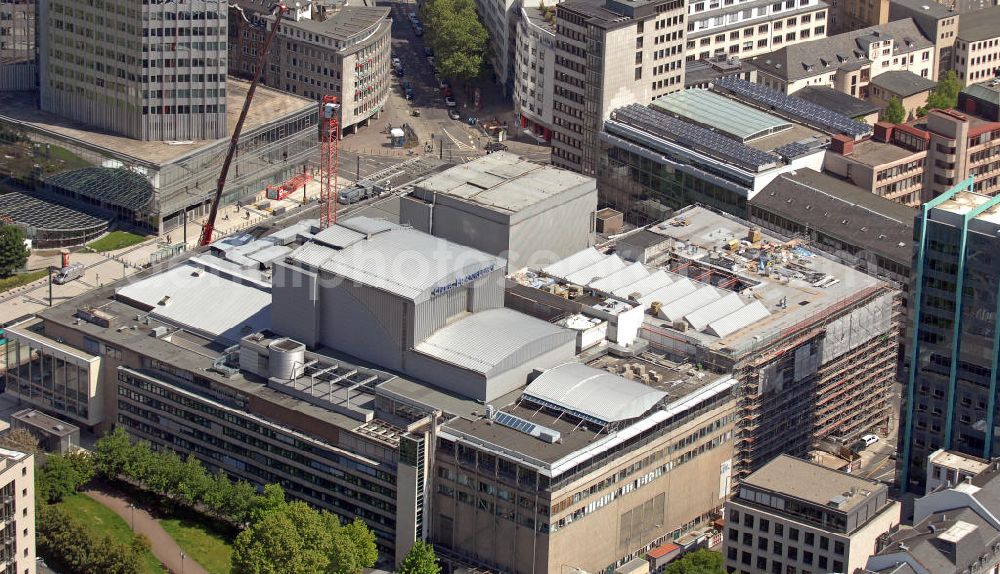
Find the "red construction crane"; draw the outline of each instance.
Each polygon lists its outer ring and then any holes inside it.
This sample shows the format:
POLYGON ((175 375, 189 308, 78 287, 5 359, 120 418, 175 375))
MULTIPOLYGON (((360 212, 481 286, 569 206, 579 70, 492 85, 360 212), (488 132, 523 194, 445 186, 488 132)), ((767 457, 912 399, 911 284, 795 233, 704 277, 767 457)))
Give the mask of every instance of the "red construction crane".
POLYGON ((264 42, 253 77, 232 137, 228 151, 225 157, 217 184, 216 192, 212 202, 208 219, 203 229, 199 245, 204 246, 211 243, 216 219, 220 202, 230 167, 238 145, 240 135, 261 74, 267 63, 266 57, 273 39, 280 26, 283 15, 289 10, 285 4, 279 3, 272 10, 272 14, 276 16, 275 21, 264 42))
POLYGON ((337 184, 339 164, 339 117, 340 105, 336 96, 325 95, 322 99, 319 110, 320 124, 321 153, 320 162, 320 228, 326 228, 337 222, 337 184))

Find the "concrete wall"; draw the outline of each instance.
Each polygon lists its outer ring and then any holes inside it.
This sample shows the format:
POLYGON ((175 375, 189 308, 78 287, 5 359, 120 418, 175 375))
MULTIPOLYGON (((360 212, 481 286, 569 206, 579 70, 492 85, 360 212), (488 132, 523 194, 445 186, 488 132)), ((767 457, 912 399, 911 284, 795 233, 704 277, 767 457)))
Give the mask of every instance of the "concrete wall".
POLYGON ((344 281, 336 285, 326 286, 321 290, 320 321, 320 341, 322 345, 350 354, 388 369, 398 370, 402 368, 402 354, 407 345, 408 318, 412 318, 413 304, 397 296, 371 288, 344 281))
POLYGON ((316 272, 310 271, 275 260, 272 266, 272 304, 271 309, 272 327, 275 332, 293 338, 311 348, 316 347, 320 341, 319 318, 319 297, 318 276, 316 272))

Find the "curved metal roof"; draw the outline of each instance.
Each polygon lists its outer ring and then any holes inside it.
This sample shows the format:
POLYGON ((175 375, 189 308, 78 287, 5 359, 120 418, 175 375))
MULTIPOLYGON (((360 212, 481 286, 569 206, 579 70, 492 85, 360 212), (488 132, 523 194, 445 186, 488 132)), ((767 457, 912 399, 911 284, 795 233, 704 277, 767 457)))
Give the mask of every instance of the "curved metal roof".
POLYGON ((665 397, 667 393, 617 375, 579 363, 565 363, 544 372, 528 385, 523 394, 528 400, 563 410, 570 414, 601 423, 607 423, 637 418, 646 413, 665 397))

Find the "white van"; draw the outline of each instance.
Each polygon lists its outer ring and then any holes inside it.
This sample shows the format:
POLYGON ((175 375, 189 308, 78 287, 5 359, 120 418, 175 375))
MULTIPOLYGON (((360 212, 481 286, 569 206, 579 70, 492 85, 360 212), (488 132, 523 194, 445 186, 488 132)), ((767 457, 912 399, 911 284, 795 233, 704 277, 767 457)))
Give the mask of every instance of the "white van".
POLYGON ((59 270, 53 278, 53 282, 60 285, 82 277, 86 267, 80 263, 74 263, 59 270))

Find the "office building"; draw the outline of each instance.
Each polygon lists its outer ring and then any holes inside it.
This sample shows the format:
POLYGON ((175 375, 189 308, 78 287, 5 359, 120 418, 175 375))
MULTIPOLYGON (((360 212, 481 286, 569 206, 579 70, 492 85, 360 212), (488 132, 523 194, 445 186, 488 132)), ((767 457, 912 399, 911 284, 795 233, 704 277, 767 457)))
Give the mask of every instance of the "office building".
POLYGON ((873 194, 863 188, 826 174, 808 170, 801 170, 794 173, 783 174, 776 178, 749 202, 749 221, 783 236, 804 238, 811 246, 869 274, 890 281, 905 290, 909 283, 912 253, 913 220, 918 210, 873 194))
MULTIPOLYGON (((880 197, 912 207, 918 206, 923 200, 923 191, 926 186, 927 175, 934 172, 926 165, 927 149, 911 149, 886 141, 896 133, 896 129, 890 124, 880 122, 875 125, 875 135, 871 138, 856 142, 835 136, 826 155, 823 170, 880 197)), ((904 130, 899 130, 899 135, 907 134, 904 130)))
POLYGON ((954 69, 964 85, 1000 77, 1000 6, 998 6, 963 15, 959 23, 954 54, 954 69))
POLYGON ((686 3, 681 0, 645 0, 638 2, 625 2, 618 0, 569 0, 556 5, 556 43, 553 118, 552 161, 554 165, 593 176, 597 170, 598 137, 604 121, 614 109, 634 103, 645 104, 662 95, 683 89, 686 23, 686 3))
POLYGON ((740 483, 738 494, 726 503, 726 532, 724 538, 725 569, 731 573, 856 572, 875 550, 878 538, 900 523, 900 504, 889 499, 887 485, 783 455, 773 460, 740 483))
MULTIPOLYGON (((378 118, 388 99, 391 71, 391 19, 387 7, 307 4, 289 11, 283 19, 277 36, 268 55, 261 79, 264 85, 317 101, 326 95, 338 96, 341 103, 340 129, 342 133, 350 133, 378 118)), ((275 19, 270 14, 271 4, 252 0, 241 0, 230 7, 229 48, 229 74, 250 80, 259 62, 263 41, 275 19)))
POLYGON ((825 85, 862 99, 869 97, 869 84, 872 78, 882 73, 895 70, 908 70, 920 76, 930 78, 935 77, 935 42, 926 38, 912 19, 904 19, 847 33, 784 47, 772 52, 756 56, 751 62, 758 68, 758 82, 789 95, 808 85, 825 85))
POLYGON ((921 123, 915 122, 914 128, 923 131, 927 152, 927 165, 933 170, 931 174, 925 174, 924 201, 928 201, 941 195, 953 186, 967 178, 974 178, 973 191, 985 195, 994 195, 1000 191, 1000 122, 984 120, 976 116, 949 110, 932 110, 921 123))
POLYGON ((9 0, 0 4, 0 91, 36 89, 37 84, 36 5, 36 0, 9 0))
POLYGON ((488 37, 488 47, 486 54, 492 67, 494 81, 505 96, 515 90, 516 83, 515 76, 518 69, 515 60, 520 59, 518 43, 521 41, 518 36, 524 12, 536 10, 541 6, 553 6, 559 0, 551 0, 525 5, 514 0, 502 0, 496 1, 476 0, 475 5, 481 21, 486 29, 488 37))
POLYGON ((974 193, 974 183, 971 177, 924 204, 916 221, 916 244, 906 340, 908 359, 900 441, 900 484, 904 490, 923 491, 928 456, 939 449, 990 459, 997 453, 998 420, 996 403, 998 343, 996 323, 999 279, 992 255, 997 251, 1000 226, 1000 196, 989 197, 974 193))
POLYGON ((829 34, 834 35, 849 32, 860 29, 885 24, 890 20, 890 0, 859 1, 843 0, 830 0, 829 21, 829 34))
POLYGON ((83 3, 73 0, 40 0, 38 4, 39 102, 42 110, 103 130, 137 140, 152 141, 216 140, 228 136, 226 119, 228 110, 226 72, 227 3, 221 0, 193 0, 184 3, 168 2, 138 4, 123 0, 107 0, 102 3, 83 3))
MULTIPOLYGON (((1000 566, 1000 522, 995 511, 1000 500, 1000 482, 997 463, 983 463, 979 469, 961 474, 967 478, 957 483, 943 484, 914 501, 914 514, 912 527, 904 527, 881 538, 877 553, 867 560, 862 574, 886 574, 904 572, 925 572, 937 574, 959 574, 977 572, 996 572, 1000 566)), ((939 450, 936 460, 941 459, 939 450)))
POLYGON ((933 57, 934 71, 929 77, 934 80, 944 76, 947 71, 953 69, 955 57, 954 49, 961 16, 959 12, 945 5, 945 1, 931 2, 923 0, 890 0, 890 21, 912 19, 924 36, 935 44, 935 52, 933 57))
POLYGON ((692 203, 700 203, 740 217, 746 217, 748 202, 779 174, 805 169, 820 170, 831 134, 849 133, 851 138, 861 138, 871 133, 871 127, 806 101, 788 97, 760 85, 732 76, 716 79, 711 90, 692 89, 659 98, 647 108, 636 104, 615 110, 606 122, 600 140, 598 187, 602 203, 623 212, 628 220, 639 225, 656 222, 659 218, 646 207, 650 200, 670 209, 678 209, 692 203))
POLYGON ((0 494, 5 502, 0 509, 0 517, 5 525, 1 535, 3 544, 0 554, 0 566, 4 571, 19 574, 36 574, 35 523, 35 504, 34 459, 33 455, 0 448, 0 494))
MULTIPOLYGON (((11 143, 34 163, 10 164, 17 171, 11 177, 42 196, 70 203, 108 219, 115 218, 132 226, 162 234, 181 227, 185 220, 207 214, 216 190, 216 180, 230 140, 141 141, 99 130, 90 125, 38 109, 33 92, 8 93, 0 113, 0 127, 16 130, 27 138, 11 143)), ((222 197, 223 206, 262 197, 267 185, 284 182, 300 172, 316 148, 317 103, 258 85, 222 197)), ((227 135, 234 129, 250 83, 230 77, 225 83, 227 135)))
POLYGON ((532 134, 539 142, 549 142, 552 136, 554 95, 556 26, 554 7, 521 6, 520 17, 517 21, 514 69, 514 106, 523 131, 532 134))
POLYGON ((577 252, 593 243, 593 224, 597 203, 596 183, 594 179, 553 167, 532 163, 512 153, 496 152, 418 181, 411 193, 400 201, 400 221, 418 230, 504 258, 511 273, 530 265, 535 269, 577 252))
MULTIPOLYGON (((808 242, 766 234, 743 220, 694 206, 677 211, 672 217, 645 230, 660 237, 660 246, 648 237, 636 242, 645 245, 646 263, 627 261, 620 253, 606 254, 590 248, 516 280, 538 292, 533 298, 523 289, 515 293, 534 302, 516 307, 541 317, 578 313, 599 319, 616 314, 618 333, 626 332, 636 309, 640 310, 639 341, 617 343, 627 350, 648 345, 651 351, 685 365, 698 365, 708 373, 733 373, 737 380, 738 408, 733 476, 742 478, 782 452, 803 457, 819 439, 848 444, 867 432, 879 431, 887 424, 889 413, 886 395, 896 373, 898 293, 883 282, 810 250, 808 242), (605 310, 603 316, 588 309, 592 307, 605 310)), ((580 320, 576 328, 589 329, 580 320)))
POLYGON ((726 3, 720 7, 720 2, 698 1, 688 1, 688 14, 686 56, 688 60, 700 59, 706 60, 717 56, 747 58, 799 42, 827 37, 828 3, 822 0, 800 0, 792 2, 758 3, 749 6, 745 3, 726 3))

